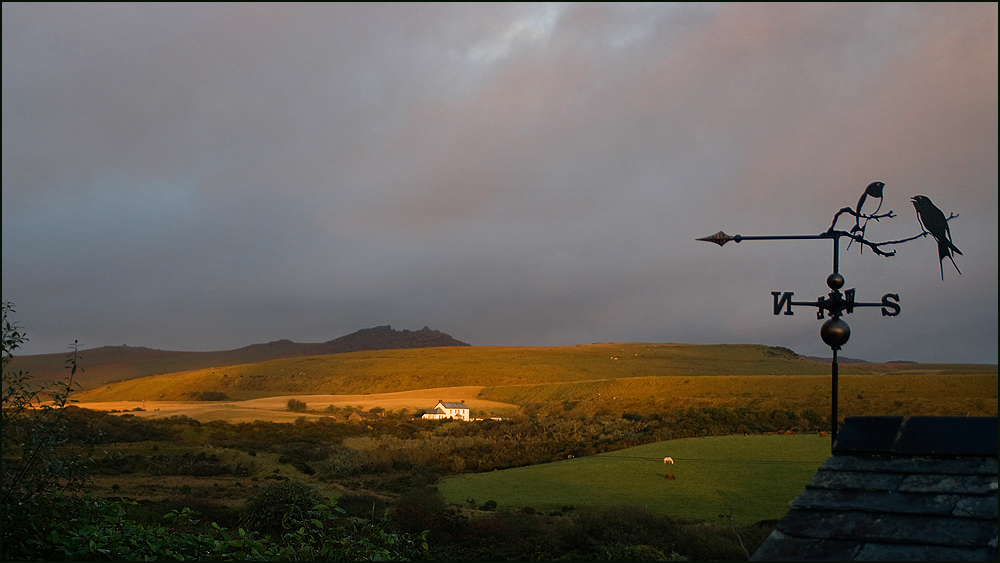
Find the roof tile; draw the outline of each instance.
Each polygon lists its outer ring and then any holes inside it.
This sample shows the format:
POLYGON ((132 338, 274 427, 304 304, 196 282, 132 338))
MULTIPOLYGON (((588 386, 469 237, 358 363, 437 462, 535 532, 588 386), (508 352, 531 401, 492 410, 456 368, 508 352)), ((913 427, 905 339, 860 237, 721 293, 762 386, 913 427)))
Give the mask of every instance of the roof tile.
POLYGON ((797 510, 798 515, 794 518, 784 518, 779 523, 778 528, 786 534, 801 537, 820 539, 838 539, 871 542, 968 547, 985 546, 997 533, 997 521, 962 519, 926 515, 873 513, 858 511, 797 510))
POLYGON ((806 487, 841 490, 867 490, 886 491, 895 490, 905 478, 904 474, 882 473, 869 473, 853 471, 828 471, 821 468, 806 487))
POLYGON ((868 543, 862 547, 854 560, 859 561, 996 561, 997 549, 983 548, 963 548, 939 546, 923 546, 868 543))
POLYGON ((923 514, 946 515, 952 514, 961 499, 959 495, 903 495, 885 492, 852 491, 848 492, 808 489, 790 503, 791 508, 834 510, 858 510, 870 512, 887 512, 905 514, 923 514))
POLYGON ((751 560, 766 560, 770 561, 793 560, 827 560, 834 561, 853 560, 863 544, 857 541, 823 540, 802 539, 786 535, 776 528, 769 537, 767 542, 751 556, 751 560))
POLYGON ((996 493, 996 486, 997 480, 996 476, 990 477, 983 475, 945 475, 924 474, 920 475, 911 475, 906 477, 899 486, 899 492, 940 493, 969 494, 986 494, 992 491, 996 493))
POLYGON ((986 496, 968 497, 961 499, 956 505, 954 515, 958 517, 972 517, 997 520, 998 516, 998 498, 996 493, 986 496))

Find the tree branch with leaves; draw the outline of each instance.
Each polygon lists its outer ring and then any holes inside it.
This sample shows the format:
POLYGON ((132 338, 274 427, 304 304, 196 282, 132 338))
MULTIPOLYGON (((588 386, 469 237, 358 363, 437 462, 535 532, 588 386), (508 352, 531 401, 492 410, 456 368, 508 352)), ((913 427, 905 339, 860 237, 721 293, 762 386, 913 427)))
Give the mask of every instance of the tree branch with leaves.
POLYGON ((63 411, 69 402, 80 360, 77 341, 72 346, 65 363, 69 373, 62 381, 37 383, 33 381, 29 373, 20 370, 14 371, 10 366, 16 352, 27 340, 26 335, 10 317, 15 312, 12 303, 4 301, 2 307, 2 499, 5 509, 11 502, 22 502, 39 494, 70 488, 82 484, 82 464, 79 459, 62 456, 56 449, 66 441, 67 421, 63 411))

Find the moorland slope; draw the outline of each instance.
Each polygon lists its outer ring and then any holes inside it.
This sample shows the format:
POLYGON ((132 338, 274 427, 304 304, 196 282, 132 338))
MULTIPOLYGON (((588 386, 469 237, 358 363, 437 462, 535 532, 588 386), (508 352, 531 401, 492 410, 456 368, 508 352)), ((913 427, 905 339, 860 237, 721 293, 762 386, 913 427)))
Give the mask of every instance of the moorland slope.
MULTIPOLYGON (((655 412, 694 408, 828 410, 830 397, 829 365, 806 359, 785 348, 756 345, 702 345, 638 343, 605 343, 562 347, 451 347, 369 351, 278 359, 255 363, 176 372, 112 383, 73 395, 80 402, 163 401, 190 401, 212 397, 232 402, 271 397, 292 397, 317 406, 310 396, 354 396, 461 387, 482 389, 476 396, 435 397, 445 399, 475 399, 513 405, 531 412, 587 414, 602 412, 655 412)), ((995 415, 997 408, 997 366, 968 364, 862 363, 841 366, 840 410, 843 415, 995 415)), ((399 406, 377 403, 373 405, 393 410, 399 406)), ((326 397, 322 400, 334 405, 338 401, 326 397)))
MULTIPOLYGON (((388 325, 364 329, 323 343, 296 343, 287 339, 246 346, 235 350, 199 352, 163 350, 131 346, 108 346, 80 351, 84 372, 78 372, 75 381, 83 389, 91 389, 111 382, 128 380, 152 375, 261 362, 278 359, 386 349, 408 349, 434 347, 471 346, 440 331, 426 327, 415 331, 393 329, 388 325)), ((15 356, 10 369, 26 371, 37 380, 58 380, 66 376, 65 364, 66 354, 15 356)))
POLYGON ((709 345, 611 343, 558 347, 450 347, 383 350, 287 358, 238 365, 214 367, 146 377, 113 383, 79 394, 80 401, 127 400, 186 400, 203 393, 224 393, 229 399, 247 399, 289 394, 350 394, 394 392, 420 389, 474 385, 494 386, 568 382, 652 376, 749 375, 821 374, 829 370, 826 366, 800 357, 788 349, 756 345, 709 345))

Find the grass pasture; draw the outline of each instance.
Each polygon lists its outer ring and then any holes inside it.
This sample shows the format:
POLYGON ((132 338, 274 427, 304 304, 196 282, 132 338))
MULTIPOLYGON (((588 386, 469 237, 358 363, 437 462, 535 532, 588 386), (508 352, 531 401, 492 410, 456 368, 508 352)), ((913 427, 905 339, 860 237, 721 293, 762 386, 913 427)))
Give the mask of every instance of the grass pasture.
POLYGON ((728 513, 727 503, 731 504, 733 521, 738 525, 779 518, 785 514, 789 502, 798 495, 823 461, 830 455, 830 440, 813 434, 689 438, 655 443, 609 453, 545 464, 479 474, 466 474, 444 479, 436 485, 448 503, 465 504, 470 498, 481 504, 488 500, 496 500, 499 509, 518 509, 527 506, 543 512, 559 511, 566 506, 577 508, 604 508, 629 504, 677 518, 718 522, 720 515, 728 513), (674 465, 662 463, 666 455, 674 458, 674 465), (667 472, 676 475, 674 481, 664 478, 667 472))

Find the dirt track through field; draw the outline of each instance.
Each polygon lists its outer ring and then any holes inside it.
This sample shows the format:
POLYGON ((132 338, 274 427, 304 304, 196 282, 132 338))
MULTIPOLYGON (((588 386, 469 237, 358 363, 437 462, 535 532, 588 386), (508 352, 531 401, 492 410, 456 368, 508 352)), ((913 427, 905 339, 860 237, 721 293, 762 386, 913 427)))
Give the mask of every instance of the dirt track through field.
POLYGON ((317 418, 329 415, 324 410, 331 405, 338 408, 351 407, 364 412, 376 406, 390 411, 431 409, 439 400, 459 402, 464 401, 472 411, 472 416, 478 416, 477 410, 516 409, 515 405, 476 398, 483 386, 462 386, 387 393, 359 395, 287 395, 240 401, 136 401, 76 403, 79 407, 100 411, 133 411, 128 413, 145 418, 164 418, 181 414, 205 423, 214 420, 225 420, 231 422, 251 422, 258 420, 281 422, 290 422, 300 417, 317 418), (309 413, 292 412, 287 409, 289 399, 295 399, 306 403, 309 413), (146 409, 139 411, 131 410, 136 408, 146 409))

